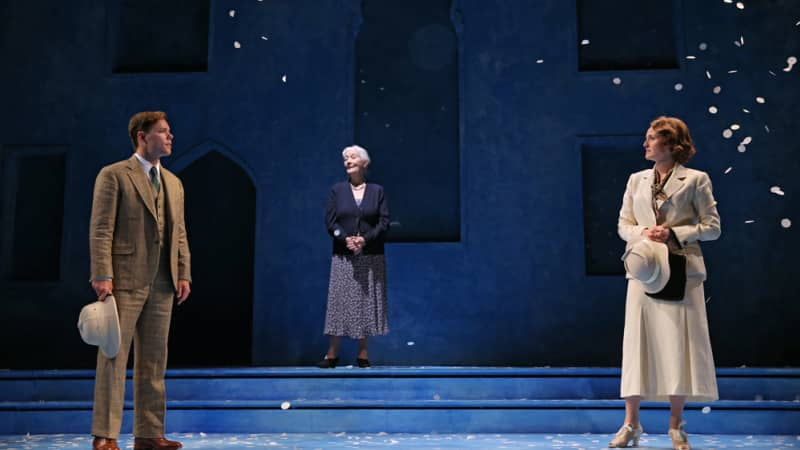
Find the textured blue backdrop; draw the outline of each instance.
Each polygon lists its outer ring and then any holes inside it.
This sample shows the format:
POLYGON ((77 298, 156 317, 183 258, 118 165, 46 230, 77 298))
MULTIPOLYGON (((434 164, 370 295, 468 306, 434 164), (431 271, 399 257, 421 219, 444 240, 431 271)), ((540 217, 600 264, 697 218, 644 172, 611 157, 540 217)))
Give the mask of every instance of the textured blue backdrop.
MULTIPOLYGON (((377 364, 432 364, 614 366, 620 361, 625 283, 622 276, 587 274, 585 226, 592 231, 591 242, 606 242, 602 257, 618 257, 624 247, 615 234, 615 219, 628 173, 646 165, 631 158, 584 157, 587 151, 628 148, 634 153, 650 119, 663 113, 685 118, 700 150, 691 165, 711 174, 723 224, 722 239, 703 246, 710 275, 706 288, 712 339, 717 365, 800 365, 797 294, 798 204, 798 67, 785 73, 786 58, 800 54, 800 3, 789 0, 747 2, 744 9, 719 1, 673 1, 678 69, 579 72, 581 40, 603 46, 603 35, 581 36, 576 3, 557 0, 492 2, 459 0, 451 8, 452 27, 457 38, 458 140, 458 182, 434 184, 460 202, 458 242, 398 242, 387 247, 391 334, 373 341, 370 358, 377 364), (597 193, 584 190, 587 173, 593 186, 608 181, 597 193), (734 123, 742 126, 729 140, 721 132, 734 123), (736 148, 746 135, 753 138, 745 153, 736 148), (586 198, 599 213, 585 217, 586 198), (796 226, 781 228, 782 218, 794 219, 796 226), (769 192, 774 184, 784 189, 784 197, 769 192)), ((241 214, 254 217, 253 232, 252 267, 252 289, 236 287, 230 292, 252 292, 252 317, 220 314, 232 304, 244 311, 241 299, 225 295, 231 276, 195 278, 190 303, 177 309, 171 358, 186 365, 204 364, 181 358, 181 349, 251 326, 253 355, 247 362, 232 357, 229 364, 304 365, 320 359, 327 345, 322 332, 331 245, 321 220, 328 187, 343 176, 340 150, 356 136, 357 37, 362 25, 361 2, 353 0, 210 1, 208 48, 207 72, 113 74, 115 39, 133 38, 119 29, 118 1, 32 2, 8 0, 0 2, 0 47, 3 108, 0 112, 0 163, 9 168, 22 147, 46 146, 67 148, 60 277, 48 282, 11 281, 11 211, 3 206, 0 295, 0 367, 93 367, 93 351, 80 342, 75 324, 80 307, 88 301, 88 226, 94 177, 101 166, 131 155, 125 127, 133 111, 165 109, 175 134, 175 154, 163 163, 178 173, 214 151, 238 165, 255 188, 255 209, 241 214)), ((403 136, 417 143, 419 129, 404 126, 400 111, 385 146, 370 146, 376 172, 413 184, 428 161, 420 154, 408 165, 380 166, 403 151, 403 136)), ((221 195, 204 202, 208 211, 191 214, 189 236, 210 236, 222 242, 242 242, 227 225, 228 197, 221 195)), ((400 183, 388 187, 389 202, 415 202, 422 216, 435 217, 438 206, 420 195, 409 198, 400 183)), ((611 1, 604 14, 637 20, 654 10, 618 10, 611 1)), ((152 33, 170 33, 171 20, 152 9, 152 33)), ((211 258, 193 261, 208 273, 231 262, 211 258)), ((15 187, 3 180, 3 199, 7 201, 15 187)), ((199 251, 209 240, 193 239, 190 245, 199 251)), ((226 346, 251 346, 250 340, 229 341, 226 346)), ((387 91, 402 84, 380 80, 387 91)))

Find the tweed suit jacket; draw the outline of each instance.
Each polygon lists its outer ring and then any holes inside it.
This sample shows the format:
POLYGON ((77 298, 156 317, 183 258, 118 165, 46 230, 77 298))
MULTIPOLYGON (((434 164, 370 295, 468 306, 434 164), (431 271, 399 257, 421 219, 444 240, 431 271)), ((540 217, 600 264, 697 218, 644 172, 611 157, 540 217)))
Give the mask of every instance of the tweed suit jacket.
MULTIPOLYGON (((721 233, 720 218, 712 191, 711 180, 705 172, 688 168, 676 163, 672 174, 663 189, 666 199, 657 201, 657 206, 666 219, 661 225, 671 229, 685 252, 687 263, 687 277, 706 279, 706 269, 699 241, 717 240, 721 233)), ((642 233, 645 228, 653 227, 657 225, 652 203, 652 193, 653 169, 647 169, 632 174, 629 178, 618 220, 618 235, 629 244, 643 238, 642 233)))
MULTIPOLYGON (((90 228, 91 279, 112 278, 115 288, 124 290, 144 288, 152 282, 157 271, 160 253, 155 195, 149 180, 135 156, 104 167, 97 176, 95 186, 90 228)), ((173 286, 177 291, 177 280, 191 280, 189 249, 184 218, 184 190, 179 178, 161 166, 161 176, 165 199, 166 227, 165 232, 169 247, 170 272, 173 286)))

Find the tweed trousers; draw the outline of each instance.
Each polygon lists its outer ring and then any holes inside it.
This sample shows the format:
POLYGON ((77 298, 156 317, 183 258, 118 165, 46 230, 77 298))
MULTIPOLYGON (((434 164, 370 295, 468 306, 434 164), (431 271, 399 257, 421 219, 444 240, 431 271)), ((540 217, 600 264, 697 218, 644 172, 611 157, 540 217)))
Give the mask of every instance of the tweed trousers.
POLYGON ((146 438, 163 437, 166 408, 166 397, 164 377, 166 371, 168 338, 174 295, 174 291, 169 268, 168 252, 162 250, 162 257, 154 280, 150 285, 142 289, 114 291, 120 318, 121 336, 120 349, 116 358, 107 358, 98 350, 95 384, 92 435, 116 439, 120 433, 125 393, 126 370, 132 340, 134 349, 133 387, 134 391, 134 416, 133 433, 135 437, 146 438))

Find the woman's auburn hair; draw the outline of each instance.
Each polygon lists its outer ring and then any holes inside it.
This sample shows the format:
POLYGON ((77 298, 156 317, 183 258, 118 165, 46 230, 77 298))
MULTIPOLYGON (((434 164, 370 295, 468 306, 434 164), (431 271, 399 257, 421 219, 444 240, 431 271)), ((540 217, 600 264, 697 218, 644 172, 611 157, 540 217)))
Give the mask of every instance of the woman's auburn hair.
POLYGON ((671 146, 671 153, 674 160, 682 165, 686 164, 695 154, 696 150, 687 125, 680 119, 673 117, 661 116, 651 121, 650 125, 657 135, 661 137, 666 145, 671 146))

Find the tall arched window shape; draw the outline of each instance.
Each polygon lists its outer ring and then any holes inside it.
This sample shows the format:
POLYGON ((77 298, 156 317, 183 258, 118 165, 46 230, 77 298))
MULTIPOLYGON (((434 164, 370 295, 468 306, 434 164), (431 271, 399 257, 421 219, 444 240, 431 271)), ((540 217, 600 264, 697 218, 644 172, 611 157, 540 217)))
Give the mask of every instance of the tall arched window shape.
POLYGON ((238 164, 217 151, 210 151, 183 168, 178 168, 185 192, 185 215, 191 254, 193 289, 189 300, 174 310, 170 338, 170 365, 196 367, 230 365, 247 365, 251 363, 256 189, 250 177, 238 164))
POLYGON ((364 0, 362 4, 362 23, 356 42, 356 100, 355 143, 367 148, 373 161, 367 178, 385 186, 393 223, 388 240, 412 242, 460 241, 460 164, 458 40, 451 18, 451 0, 410 0, 400 1, 364 0))

